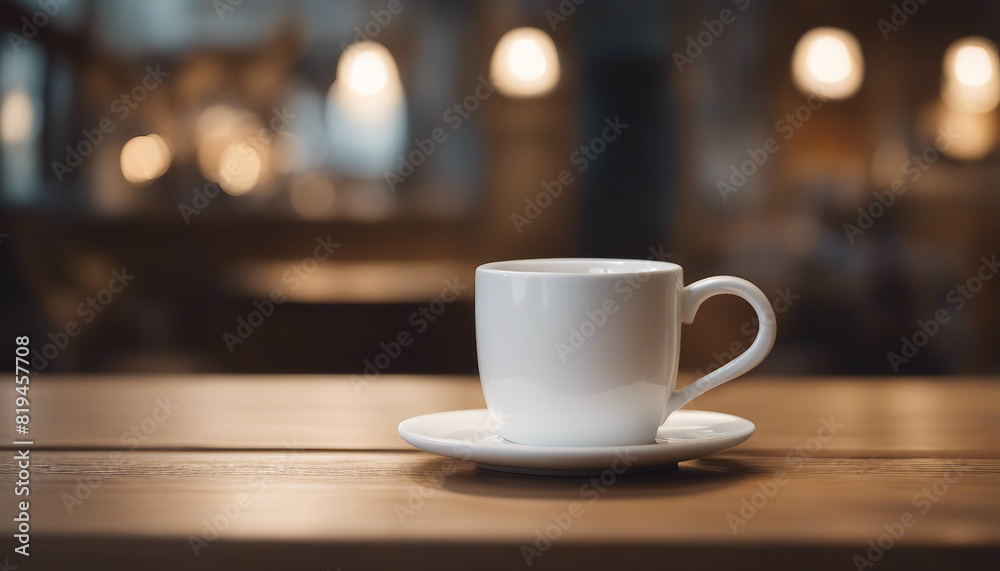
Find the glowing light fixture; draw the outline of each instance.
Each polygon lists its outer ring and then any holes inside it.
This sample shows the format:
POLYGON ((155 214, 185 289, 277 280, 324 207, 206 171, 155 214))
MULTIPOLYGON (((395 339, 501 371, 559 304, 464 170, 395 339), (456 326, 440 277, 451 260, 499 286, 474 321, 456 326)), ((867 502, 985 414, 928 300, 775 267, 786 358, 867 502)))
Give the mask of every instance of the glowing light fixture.
POLYGON ((535 82, 544 75, 547 69, 546 59, 537 41, 527 38, 519 38, 511 45, 507 60, 507 64, 514 76, 524 82, 535 82))
POLYGON ((990 56, 987 50, 979 46, 963 46, 957 52, 955 58, 955 74, 958 80, 964 84, 971 86, 981 85, 987 82, 993 74, 993 68, 990 56))
POLYGON ((163 175, 167 170, 172 160, 172 152, 169 146, 163 138, 155 134, 135 137, 126 142, 121 151, 120 162, 122 173, 125 179, 134 184, 145 184, 163 175))
POLYGON ((361 117, 369 116, 393 109, 402 103, 402 87, 396 63, 388 49, 376 42, 365 41, 353 44, 347 47, 338 61, 337 70, 337 79, 331 87, 330 97, 334 98, 349 111, 361 117))
POLYGON ((534 97, 546 94, 554 88, 560 78, 560 69, 556 47, 550 36, 538 28, 520 27, 509 31, 500 38, 493 53, 490 66, 491 80, 500 92, 511 97, 534 97))
POLYGON ((393 170, 399 155, 405 151, 407 116, 402 83, 396 63, 388 49, 376 42, 364 41, 352 44, 345 49, 338 60, 336 80, 331 85, 327 95, 327 129, 329 140, 331 162, 340 171, 363 178, 381 178, 385 172, 393 170))
POLYGON ((1000 65, 996 45, 988 39, 980 37, 966 37, 953 42, 946 51, 943 64, 942 97, 948 105, 956 111, 983 113, 991 111, 1000 103, 1000 77, 997 72, 1000 65))
POLYGON ((347 86, 353 91, 361 95, 373 95, 384 89, 388 82, 386 66, 382 59, 372 50, 359 53, 350 67, 350 73, 347 86))
POLYGON ((806 32, 796 43, 792 57, 792 75, 795 85, 804 93, 831 99, 846 99, 855 94, 861 86, 864 74, 864 64, 860 45, 856 37, 845 30, 831 27, 819 27, 806 32))
POLYGON ((13 144, 26 142, 32 133, 34 125, 34 107, 29 96, 23 89, 16 88, 9 91, 4 97, 0 109, 0 136, 5 144, 13 144))

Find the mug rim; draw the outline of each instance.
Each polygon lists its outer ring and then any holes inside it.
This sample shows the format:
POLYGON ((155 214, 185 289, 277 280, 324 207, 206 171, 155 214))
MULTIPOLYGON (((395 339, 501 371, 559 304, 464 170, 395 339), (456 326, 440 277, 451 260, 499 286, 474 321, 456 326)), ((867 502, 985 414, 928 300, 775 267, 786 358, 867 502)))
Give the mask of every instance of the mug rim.
POLYGON ((532 258, 524 259, 496 261, 477 266, 476 273, 480 272, 499 275, 589 277, 617 276, 641 273, 656 274, 682 270, 680 265, 660 260, 613 258, 532 258), (569 266, 573 264, 599 265, 611 271, 593 272, 593 268, 574 270, 570 268, 546 269, 541 268, 564 265, 569 266), (539 269, 531 268, 538 265, 539 269))

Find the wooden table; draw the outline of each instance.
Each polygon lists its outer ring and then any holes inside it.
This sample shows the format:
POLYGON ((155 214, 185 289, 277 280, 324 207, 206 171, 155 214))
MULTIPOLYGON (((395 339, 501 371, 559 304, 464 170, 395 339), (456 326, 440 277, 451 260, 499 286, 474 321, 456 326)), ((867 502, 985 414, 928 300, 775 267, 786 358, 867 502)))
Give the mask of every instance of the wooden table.
MULTIPOLYGON (((745 378, 696 400, 694 408, 729 412, 751 419, 758 427, 753 438, 732 450, 682 464, 678 471, 621 476, 592 503, 580 493, 588 478, 525 477, 480 471, 468 462, 449 475, 444 459, 412 449, 395 432, 400 420, 423 413, 485 406, 474 378, 382 376, 358 392, 347 377, 293 376, 76 377, 44 375, 31 384, 31 557, 13 555, 16 463, 9 452, 3 464, 4 555, 21 569, 364 569, 413 568, 513 569, 532 568, 735 568, 855 569, 873 561, 875 569, 996 568, 1000 549, 1000 382, 981 378, 883 379, 745 378), (568 526, 564 514, 576 502, 583 508, 568 526)), ((13 451, 13 384, 0 394, 6 448, 13 451)))

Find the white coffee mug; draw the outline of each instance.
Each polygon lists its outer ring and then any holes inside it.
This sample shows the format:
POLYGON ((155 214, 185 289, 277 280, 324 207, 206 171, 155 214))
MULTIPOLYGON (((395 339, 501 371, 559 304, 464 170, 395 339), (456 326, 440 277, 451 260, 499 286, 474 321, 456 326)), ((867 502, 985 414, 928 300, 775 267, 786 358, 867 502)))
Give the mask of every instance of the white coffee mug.
POLYGON ((565 258, 493 262, 476 269, 475 302, 478 361, 486 403, 504 439, 524 445, 574 446, 613 446, 655 443, 656 431, 672 412, 704 392, 744 374, 765 359, 775 340, 775 315, 767 299, 757 287, 745 280, 727 275, 707 278, 684 287, 681 266, 661 261, 565 258), (736 358, 682 389, 676 390, 681 323, 691 323, 702 301, 717 294, 734 294, 748 301, 757 313, 760 328, 752 345, 736 358))

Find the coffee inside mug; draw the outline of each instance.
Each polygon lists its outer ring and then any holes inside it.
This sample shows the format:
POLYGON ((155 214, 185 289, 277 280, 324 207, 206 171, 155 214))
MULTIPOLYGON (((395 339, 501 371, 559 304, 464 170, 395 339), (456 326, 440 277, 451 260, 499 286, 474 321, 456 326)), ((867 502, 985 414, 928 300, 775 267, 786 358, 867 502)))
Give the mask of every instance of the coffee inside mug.
POLYGON ((681 269, 678 265, 667 262, 651 260, 603 259, 574 259, 543 259, 519 260, 495 262, 482 265, 477 270, 502 272, 570 274, 581 274, 585 275, 600 274, 626 274, 640 272, 651 272, 669 269, 681 269))

